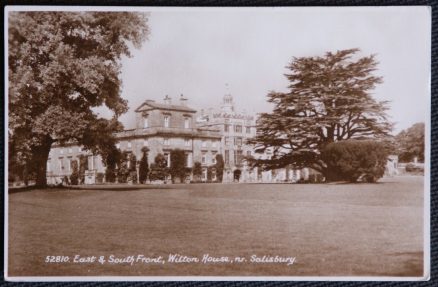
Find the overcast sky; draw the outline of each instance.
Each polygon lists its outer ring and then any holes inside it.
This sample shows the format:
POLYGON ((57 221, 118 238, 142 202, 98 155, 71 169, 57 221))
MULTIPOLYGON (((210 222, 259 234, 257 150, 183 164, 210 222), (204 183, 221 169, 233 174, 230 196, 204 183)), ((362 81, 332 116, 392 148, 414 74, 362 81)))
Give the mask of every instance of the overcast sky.
POLYGON ((162 100, 167 93, 175 102, 182 93, 189 99, 189 105, 197 109, 219 106, 224 94, 228 92, 233 95, 237 109, 253 113, 270 111, 271 107, 265 102, 268 91, 287 91, 288 83, 283 74, 287 72, 285 67, 293 57, 322 55, 326 52, 359 47, 362 55, 376 54, 380 63, 377 74, 383 76, 385 82, 372 92, 376 99, 391 101, 390 115, 396 124, 395 133, 410 126, 415 122, 424 121, 429 109, 430 21, 428 9, 423 7, 381 7, 377 8, 303 8, 287 9, 283 8, 194 10, 187 9, 153 10, 149 18, 150 36, 140 50, 133 50, 133 58, 123 58, 122 65, 123 91, 121 96, 129 101, 130 112, 120 118, 127 129, 134 126, 134 109, 146 99, 162 100))

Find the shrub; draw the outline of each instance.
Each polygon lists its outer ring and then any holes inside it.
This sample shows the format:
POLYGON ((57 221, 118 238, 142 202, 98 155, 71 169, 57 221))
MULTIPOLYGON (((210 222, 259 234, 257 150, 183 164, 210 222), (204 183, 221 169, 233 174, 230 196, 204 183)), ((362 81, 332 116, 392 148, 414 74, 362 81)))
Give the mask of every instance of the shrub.
POLYGON ((223 156, 221 154, 217 154, 216 157, 216 165, 215 163, 216 170, 216 174, 217 180, 218 182, 222 182, 223 178, 224 164, 223 156))
POLYGON ((408 163, 405 168, 406 172, 421 173, 425 172, 424 171, 424 167, 420 166, 418 166, 412 163, 408 163))
POLYGON ((72 174, 70 176, 70 181, 72 185, 78 185, 79 181, 79 173, 78 162, 75 160, 73 160, 72 163, 72 174))
POLYGON ((127 152, 123 152, 121 155, 118 165, 119 167, 117 171, 117 178, 119 183, 127 183, 128 178, 130 171, 128 168, 128 154, 127 152))
POLYGON ((361 179, 367 182, 374 182, 383 176, 387 163, 388 151, 385 145, 380 142, 369 140, 347 140, 328 144, 325 148, 322 149, 321 158, 327 164, 326 180, 330 181, 339 180, 344 180, 352 182, 355 182, 361 179))
POLYGON ((85 180, 85 171, 88 170, 88 160, 87 156, 81 155, 79 157, 79 183, 84 184, 85 180))
MULTIPOLYGON (((216 174, 216 169, 215 165, 213 166, 209 166, 207 169, 207 180, 208 182, 212 182, 214 177, 216 174)), ((217 181, 217 178, 216 179, 217 181)))
POLYGON ((115 147, 113 147, 113 149, 109 152, 105 158, 105 166, 106 164, 105 176, 106 182, 108 182, 112 183, 116 181, 116 167, 119 162, 120 162, 122 155, 121 151, 115 147))
POLYGON ((170 152, 170 175, 172 176, 172 180, 174 183, 176 179, 179 178, 180 182, 184 182, 186 175, 186 156, 184 151, 179 149, 175 149, 170 152))
POLYGON ((149 178, 151 181, 160 180, 165 180, 169 174, 169 171, 167 167, 167 162, 165 158, 162 154, 159 153, 155 158, 154 163, 151 164, 149 178))
POLYGON ((104 175, 105 174, 100 172, 96 174, 96 183, 103 183, 104 175))
POLYGON ((192 172, 193 172, 194 181, 197 182, 201 181, 202 171, 202 165, 199 161, 195 162, 193 168, 192 172))
POLYGON ((145 148, 142 148, 143 155, 140 161, 139 168, 139 182, 141 183, 145 183, 148 177, 149 172, 148 157, 148 153, 149 149, 147 147, 143 147, 145 148))

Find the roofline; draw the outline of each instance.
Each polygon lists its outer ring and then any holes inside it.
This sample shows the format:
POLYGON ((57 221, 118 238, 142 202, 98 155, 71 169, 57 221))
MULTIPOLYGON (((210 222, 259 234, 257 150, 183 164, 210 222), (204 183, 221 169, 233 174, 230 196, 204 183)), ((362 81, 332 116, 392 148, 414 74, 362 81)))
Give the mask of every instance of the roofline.
POLYGON ((181 108, 177 108, 176 106, 170 107, 155 107, 152 105, 148 105, 148 101, 151 101, 149 100, 148 100, 143 103, 136 109, 135 108, 135 112, 140 112, 142 107, 143 108, 146 104, 147 105, 150 107, 148 110, 161 110, 178 111, 192 113, 196 113, 197 111, 191 108, 187 107, 181 106, 181 108))

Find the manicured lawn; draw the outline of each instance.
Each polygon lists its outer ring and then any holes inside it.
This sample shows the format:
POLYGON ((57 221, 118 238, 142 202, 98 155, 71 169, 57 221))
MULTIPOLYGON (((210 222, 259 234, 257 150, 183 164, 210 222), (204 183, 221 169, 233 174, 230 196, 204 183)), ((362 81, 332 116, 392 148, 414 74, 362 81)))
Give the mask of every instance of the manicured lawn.
POLYGON ((116 275, 146 276, 159 275, 204 275, 229 276, 233 275, 336 276, 423 276, 423 178, 412 176, 388 178, 377 184, 325 184, 303 185, 281 184, 208 184, 172 185, 139 189, 133 186, 114 190, 99 188, 85 190, 53 189, 28 191, 9 194, 9 276, 116 275), (142 254, 148 257, 162 256, 166 259, 170 252, 199 258, 208 253, 212 256, 244 257, 249 260, 252 255, 291 256, 296 258, 294 265, 253 263, 229 264, 202 264, 198 263, 162 264, 106 264, 44 263, 47 255, 86 256, 114 255, 120 257, 142 254))

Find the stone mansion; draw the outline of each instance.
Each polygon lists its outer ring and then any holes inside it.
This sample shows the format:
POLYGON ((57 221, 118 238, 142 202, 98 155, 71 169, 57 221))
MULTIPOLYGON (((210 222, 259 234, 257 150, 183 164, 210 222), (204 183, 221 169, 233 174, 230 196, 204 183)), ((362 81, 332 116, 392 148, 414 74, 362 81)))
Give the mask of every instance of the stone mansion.
MULTIPOLYGON (((138 161, 142 156, 142 147, 148 147, 148 161, 150 165, 159 153, 163 154, 167 160, 168 167, 170 164, 170 151, 176 149, 184 150, 186 157, 186 166, 190 168, 196 162, 200 162, 202 166, 202 180, 207 181, 207 168, 215 164, 216 154, 222 154, 225 164, 223 182, 231 182, 235 181, 250 182, 297 181, 301 175, 299 170, 285 169, 273 171, 261 171, 256 168, 250 169, 246 165, 243 157, 253 155, 253 148, 245 143, 246 139, 256 135, 256 116, 235 111, 232 95, 224 95, 222 106, 218 109, 203 110, 199 112, 187 106, 187 99, 181 95, 177 102, 172 103, 171 98, 166 96, 161 103, 151 100, 147 100, 136 109, 136 124, 134 129, 125 130, 116 134, 118 148, 122 151, 134 154, 138 161)), ((51 150, 47 164, 47 176, 48 184, 57 184, 72 173, 72 162, 79 159, 80 154, 88 157, 88 169, 85 173, 85 183, 90 184, 104 182, 105 167, 99 155, 93 155, 76 144, 62 146, 54 145, 51 150)), ((269 157, 269 152, 260 156, 269 157)))

